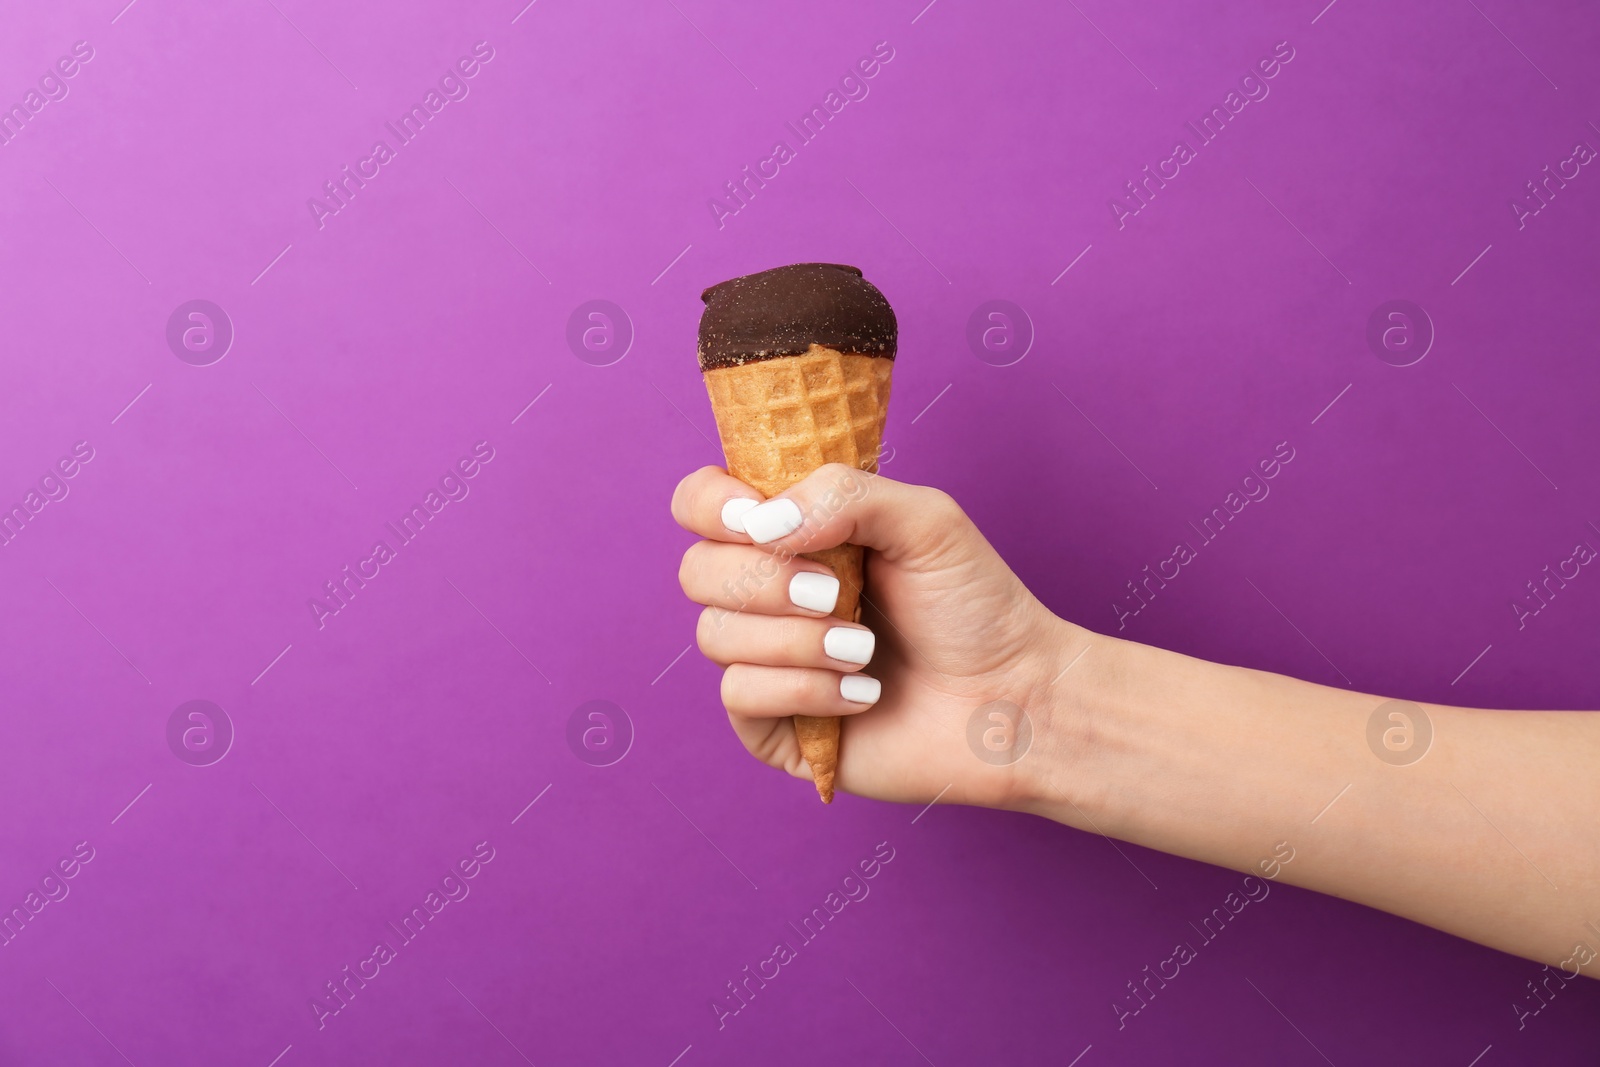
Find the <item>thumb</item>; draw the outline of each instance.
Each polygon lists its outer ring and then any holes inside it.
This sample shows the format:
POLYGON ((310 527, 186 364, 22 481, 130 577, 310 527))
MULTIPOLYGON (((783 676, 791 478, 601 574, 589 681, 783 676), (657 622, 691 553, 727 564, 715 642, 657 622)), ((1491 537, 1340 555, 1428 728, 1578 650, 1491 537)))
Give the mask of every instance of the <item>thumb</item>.
POLYGON ((826 464, 789 489, 743 514, 744 531, 758 544, 771 546, 773 550, 797 554, 810 553, 848 543, 873 549, 888 560, 919 556, 935 549, 969 521, 950 495, 934 488, 903 483, 844 465, 826 464))

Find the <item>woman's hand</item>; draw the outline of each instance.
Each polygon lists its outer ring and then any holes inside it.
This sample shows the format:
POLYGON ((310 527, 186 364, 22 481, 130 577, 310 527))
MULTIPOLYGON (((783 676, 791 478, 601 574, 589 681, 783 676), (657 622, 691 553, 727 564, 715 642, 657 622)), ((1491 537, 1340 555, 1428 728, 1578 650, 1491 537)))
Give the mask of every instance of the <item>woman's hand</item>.
POLYGON ((731 724, 751 754, 798 777, 810 779, 789 715, 842 716, 838 789, 893 801, 926 803, 949 787, 949 801, 1000 807, 1026 804, 1033 791, 1024 762, 1009 763, 1003 747, 990 759, 981 758, 968 739, 1016 729, 1014 708, 1028 709, 1033 730, 1041 730, 1045 691, 1087 644, 1088 633, 1058 620, 1030 593, 947 494, 834 464, 826 466, 770 502, 719 468, 706 467, 684 478, 673 496, 672 511, 680 526, 704 538, 684 554, 679 581, 691 600, 706 606, 696 631, 701 652, 725 669, 721 690, 731 724), (798 556, 848 542, 868 548, 861 625, 828 617, 839 587, 829 568, 798 556), (975 712, 981 728, 968 735, 975 712))
POLYGON ((680 579, 690 598, 708 606, 698 629, 701 650, 726 668, 722 689, 731 722, 750 752, 798 777, 808 777, 788 715, 842 716, 838 788, 878 798, 924 804, 946 791, 949 801, 1029 811, 1086 830, 1357 901, 1561 968, 1563 979, 1600 974, 1600 849, 1593 822, 1600 805, 1600 713, 1491 711, 1395 701, 1188 657, 1091 633, 1054 617, 1026 589, 947 494, 834 465, 822 469, 770 502, 717 468, 703 468, 680 483, 672 505, 679 523, 704 538, 685 554, 680 579), (837 588, 824 567, 796 556, 845 543, 867 547, 863 626, 827 618, 837 588), (1432 726, 1421 750, 1395 758, 1372 733, 1395 717, 1432 726), (1020 760, 1008 732, 1020 707, 1032 722, 1032 746, 1020 760))

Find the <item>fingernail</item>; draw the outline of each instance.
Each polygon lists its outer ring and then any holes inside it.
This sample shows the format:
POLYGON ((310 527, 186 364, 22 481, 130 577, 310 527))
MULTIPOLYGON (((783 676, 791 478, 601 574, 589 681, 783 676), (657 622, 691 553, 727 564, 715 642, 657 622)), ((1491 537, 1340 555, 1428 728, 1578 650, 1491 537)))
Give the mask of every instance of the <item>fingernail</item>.
POLYGON ((836 627, 828 630, 824 636, 824 650, 829 657, 839 661, 859 665, 864 665, 870 662, 875 646, 875 636, 871 630, 844 627, 836 627))
POLYGON ((860 674, 846 674, 841 677, 840 688, 841 696, 848 702, 867 705, 875 704, 881 696, 881 683, 876 679, 860 674))
POLYGON ((841 583, 835 576, 807 571, 796 574, 789 583, 789 595, 792 603, 798 607, 826 614, 832 612, 837 603, 841 583))
POLYGON ((765 544, 791 533, 803 524, 803 518, 797 505, 792 500, 778 499, 761 503, 745 512, 743 519, 745 531, 756 543, 765 544))
POLYGON ((734 498, 727 501, 721 509, 721 520, 724 526, 729 530, 736 533, 745 533, 744 517, 750 510, 758 505, 759 501, 747 498, 734 498))

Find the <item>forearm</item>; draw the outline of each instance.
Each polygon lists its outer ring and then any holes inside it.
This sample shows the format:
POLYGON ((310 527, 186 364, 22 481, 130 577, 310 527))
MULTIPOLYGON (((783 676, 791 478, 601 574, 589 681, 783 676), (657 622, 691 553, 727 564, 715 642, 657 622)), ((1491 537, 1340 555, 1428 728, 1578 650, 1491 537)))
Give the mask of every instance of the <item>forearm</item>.
POLYGON ((1379 908, 1509 952, 1598 974, 1600 966, 1574 947, 1600 953, 1600 714, 1567 712, 1503 712, 1420 705, 1433 726, 1431 747, 1415 762, 1386 763, 1369 744, 1368 720, 1385 699, 1202 661, 1069 628, 1063 643, 1089 649, 1075 669, 1049 689, 1029 811, 1167 852, 1282 880, 1379 908), (1281 841, 1294 851, 1291 863, 1270 863, 1281 841))

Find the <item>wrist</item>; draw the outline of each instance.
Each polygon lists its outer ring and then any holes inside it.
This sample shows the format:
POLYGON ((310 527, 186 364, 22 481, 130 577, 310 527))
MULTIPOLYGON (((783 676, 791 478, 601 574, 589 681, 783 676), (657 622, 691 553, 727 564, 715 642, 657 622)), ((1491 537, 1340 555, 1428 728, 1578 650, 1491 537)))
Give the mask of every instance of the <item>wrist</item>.
POLYGON ((1109 816, 1109 783, 1119 775, 1112 765, 1127 750, 1125 735, 1131 719, 1149 698, 1134 689, 1148 686, 1158 669, 1160 650, 1102 635, 1052 615, 1041 645, 1038 670, 1026 705, 1033 729, 1032 747, 1023 761, 1021 788, 1013 807, 1085 829, 1109 816))
POLYGON ((1362 731, 1372 697, 1332 690, 1275 674, 1210 662, 1073 628, 1062 639, 1089 650, 1048 692, 1038 763, 1032 770, 1026 810, 1084 830, 1244 871, 1288 834, 1304 836, 1309 821, 1342 786, 1358 779, 1371 762, 1362 731))
POLYGON ((1185 818, 1183 796, 1217 788, 1212 776, 1229 763, 1225 752, 1235 731, 1252 729, 1236 718, 1251 718, 1255 695, 1243 691, 1266 675, 1191 658, 1166 650, 1096 633, 1060 619, 1051 638, 1059 664, 1034 702, 1040 710, 1036 733, 1037 757, 1029 771, 1025 802, 1014 806, 1078 828, 1126 840, 1151 842, 1168 838, 1173 820, 1185 818))

